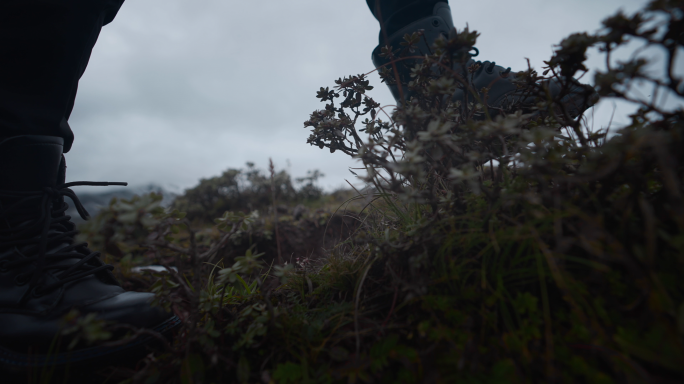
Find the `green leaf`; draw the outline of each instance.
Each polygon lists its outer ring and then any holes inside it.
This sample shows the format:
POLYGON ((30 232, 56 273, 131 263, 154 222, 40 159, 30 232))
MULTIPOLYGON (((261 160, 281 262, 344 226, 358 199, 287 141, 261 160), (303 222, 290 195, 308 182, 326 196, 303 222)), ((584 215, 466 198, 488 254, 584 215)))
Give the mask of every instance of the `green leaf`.
POLYGON ((250 287, 245 281, 239 274, 235 274, 236 277, 238 281, 242 284, 245 289, 245 290, 248 295, 252 294, 252 289, 251 291, 250 287))
POLYGON ((301 365, 289 362, 283 364, 279 364, 273 374, 273 378, 278 384, 299 383, 303 376, 303 369, 301 365))
POLYGON ((186 384, 190 384, 200 382, 202 382, 202 380, 205 368, 204 366, 204 362, 201 356, 195 353, 193 353, 183 360, 181 368, 181 383, 186 384))
POLYGON ((237 378, 239 383, 245 383, 249 380, 250 374, 250 367, 248 359, 243 355, 238 361, 236 372, 237 378))

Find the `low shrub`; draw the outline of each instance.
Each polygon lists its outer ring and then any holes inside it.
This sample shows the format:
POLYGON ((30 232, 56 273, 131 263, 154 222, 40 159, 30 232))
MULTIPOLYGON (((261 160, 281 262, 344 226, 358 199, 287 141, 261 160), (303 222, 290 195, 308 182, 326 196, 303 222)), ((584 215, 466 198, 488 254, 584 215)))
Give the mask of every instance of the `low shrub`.
POLYGON ((309 171, 307 176, 294 180, 300 187, 296 188, 287 172, 283 170, 276 172, 274 169, 270 176, 265 174, 252 163, 248 162, 245 169, 228 169, 220 176, 207 179, 201 179, 198 185, 185 191, 183 195, 174 200, 173 208, 185 212, 190 220, 197 220, 207 223, 211 223, 213 219, 220 216, 227 211, 237 211, 247 213, 253 211, 265 212, 273 206, 274 198, 280 204, 310 203, 319 200, 323 195, 323 191, 317 184, 318 179, 325 176, 317 170, 309 171))
MULTIPOLYGON (((634 15, 617 14, 606 19, 600 34, 575 34, 562 41, 542 75, 530 70, 517 76, 521 87, 531 94, 546 95, 538 80, 581 72, 586 51, 595 46, 607 56, 628 41, 639 41, 666 54, 664 76, 647 72, 648 60, 638 56, 608 67, 594 78, 600 96, 630 102, 638 107, 629 124, 610 133, 608 127, 594 131, 564 113, 560 101, 545 98, 524 115, 516 105, 493 112, 477 101, 463 106, 447 97, 458 87, 468 90, 468 74, 449 70, 473 45, 478 34, 465 30, 450 40, 439 40, 412 74, 412 99, 388 114, 366 94, 372 89, 363 74, 338 80, 336 89, 322 88, 317 96, 327 104, 304 124, 312 130, 308 143, 362 159, 370 187, 351 199, 361 206, 354 218, 358 225, 316 259, 297 253, 288 263, 264 263, 257 243, 229 262, 219 254, 235 238, 247 239, 259 230, 259 216, 244 212, 218 212, 219 204, 187 194, 185 204, 196 204, 198 216, 206 209, 216 217, 214 227, 199 229, 179 212, 140 207, 130 221, 115 213, 121 240, 142 248, 141 261, 177 267, 166 272, 122 273, 125 280, 157 292, 158 304, 174 310, 185 323, 169 351, 148 355, 135 370, 118 369, 117 374, 131 382, 262 382, 266 383, 335 382, 562 382, 620 383, 681 382, 684 377, 684 288, 679 281, 684 267, 684 136, 683 81, 675 74, 677 53, 682 51, 684 16, 677 1, 654 0, 634 15), (635 97, 637 84, 655 90, 652 98, 635 97), (657 93, 679 101, 675 108, 663 108, 657 93)), ((384 50, 396 62, 411 54, 420 33, 406 37, 404 46, 384 50)), ((384 81, 393 81, 388 72, 383 72, 384 81)), ((84 235, 98 236, 96 227, 84 235)))

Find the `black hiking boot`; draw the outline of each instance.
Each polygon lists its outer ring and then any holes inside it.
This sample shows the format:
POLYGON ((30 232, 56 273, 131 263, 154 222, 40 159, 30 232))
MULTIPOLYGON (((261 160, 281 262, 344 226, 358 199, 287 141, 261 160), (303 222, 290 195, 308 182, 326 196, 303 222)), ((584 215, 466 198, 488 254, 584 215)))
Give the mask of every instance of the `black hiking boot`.
MULTIPOLYGON (((490 114, 495 115, 501 111, 512 112, 516 109, 521 109, 526 113, 532 113, 540 100, 559 100, 561 105, 556 108, 556 112, 574 119, 598 101, 598 96, 593 87, 579 83, 575 78, 555 78, 540 82, 536 90, 522 89, 517 85, 515 80, 522 80, 508 69, 487 61, 476 61, 471 58, 480 53, 475 49, 475 53, 466 53, 465 69, 462 64, 454 64, 452 68, 466 84, 470 91, 460 87, 453 95, 453 101, 472 102, 486 101, 490 114)), ((376 68, 386 67, 390 78, 394 76, 390 58, 382 55, 382 49, 389 45, 393 52, 399 52, 398 57, 424 56, 433 52, 433 43, 441 36, 447 39, 454 36, 455 30, 449 5, 443 2, 439 2, 433 6, 432 15, 414 21, 398 29, 396 19, 406 20, 409 12, 419 14, 424 10, 407 7, 396 15, 391 15, 385 23, 392 34, 385 39, 381 30, 380 41, 387 41, 375 48, 372 54, 372 59, 376 68), (415 51, 411 53, 403 44, 405 35, 410 35, 420 30, 425 34, 420 40, 415 51)), ((409 89, 408 84, 411 79, 411 70, 423 60, 416 58, 399 60, 395 62, 400 82, 387 83, 397 103, 410 100, 414 93, 409 89)), ((436 67, 432 72, 440 72, 436 67)))
POLYGON ((100 319, 115 322, 129 328, 152 330, 160 334, 168 334, 181 323, 178 317, 150 304, 154 294, 124 291, 111 273, 113 266, 104 264, 98 257, 100 252, 91 252, 85 243, 74 243, 75 226, 65 212, 68 207, 64 200, 65 195, 72 200, 84 220, 89 216, 69 186, 88 185, 125 185, 125 183, 64 182, 66 167, 63 155, 63 139, 58 137, 27 135, 0 140, 0 368, 16 371, 26 368, 49 366, 81 366, 96 367, 99 363, 116 364, 119 358, 143 353, 154 337, 144 335, 115 346, 79 346, 69 351, 60 335, 62 318, 72 309, 77 309, 83 315, 93 313, 100 319))

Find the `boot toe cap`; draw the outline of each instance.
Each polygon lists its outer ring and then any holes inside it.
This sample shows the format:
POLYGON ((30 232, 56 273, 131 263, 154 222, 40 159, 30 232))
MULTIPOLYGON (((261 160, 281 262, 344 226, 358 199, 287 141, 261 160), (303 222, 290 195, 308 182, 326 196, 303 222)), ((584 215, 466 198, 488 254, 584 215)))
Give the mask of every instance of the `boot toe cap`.
MULTIPOLYGON (((63 329, 62 322, 63 315, 39 316, 33 314, 13 313, 0 313, 0 364, 4 355, 10 355, 15 352, 20 355, 26 353, 46 353, 55 339, 63 329)), ((96 303, 77 308, 81 314, 95 313, 97 318, 130 327, 157 330, 161 332, 166 332, 170 325, 176 326, 179 321, 171 321, 175 316, 159 307, 152 306, 151 302, 154 297, 153 293, 128 292, 122 293, 96 303)))
POLYGON ((154 298, 154 294, 150 293, 134 292, 124 292, 106 300, 81 308, 82 312, 89 313, 96 313, 100 319, 128 325, 138 328, 152 328, 170 318, 174 314, 167 312, 162 308, 152 306, 151 303, 154 298))

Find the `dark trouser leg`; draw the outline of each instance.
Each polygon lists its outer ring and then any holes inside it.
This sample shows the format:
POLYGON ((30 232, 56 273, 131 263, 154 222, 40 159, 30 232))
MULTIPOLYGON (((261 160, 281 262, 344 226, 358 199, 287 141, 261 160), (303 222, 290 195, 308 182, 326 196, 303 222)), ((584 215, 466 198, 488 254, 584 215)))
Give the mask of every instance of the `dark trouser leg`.
MULTIPOLYGON (((448 3, 448 0, 366 0, 371 11, 384 30, 380 35, 382 41, 384 33, 388 36, 405 26, 419 19, 432 15, 432 11, 435 4, 439 2, 448 3)), ((381 40, 380 44, 384 44, 381 40)))
MULTIPOLYGON (((0 0, 0 266, 0 370, 36 372, 44 368, 54 370, 56 366, 77 367, 76 371, 99 369, 122 358, 147 355, 150 338, 117 339, 117 346, 96 345, 84 351, 79 344, 74 351, 67 347, 68 339, 54 345, 61 335, 63 316, 74 308, 83 314, 96 315, 98 319, 119 323, 126 327, 141 328, 168 335, 181 322, 176 316, 150 304, 155 294, 124 291, 111 273, 113 267, 105 264, 84 244, 75 241, 76 226, 65 213, 68 207, 64 197, 70 197, 84 219, 86 214, 77 197, 66 183, 66 164, 61 153, 67 151, 74 138, 67 121, 72 109, 78 82, 85 69, 102 26, 112 20, 124 0, 0 0)), ((71 182, 69 186, 92 185, 92 182, 71 182)))
POLYGON ((74 136, 68 122, 74 103, 78 82, 86 67, 102 26, 112 21, 124 0, 0 0, 0 139, 22 135, 41 135, 63 137, 65 153, 70 149, 74 136))

